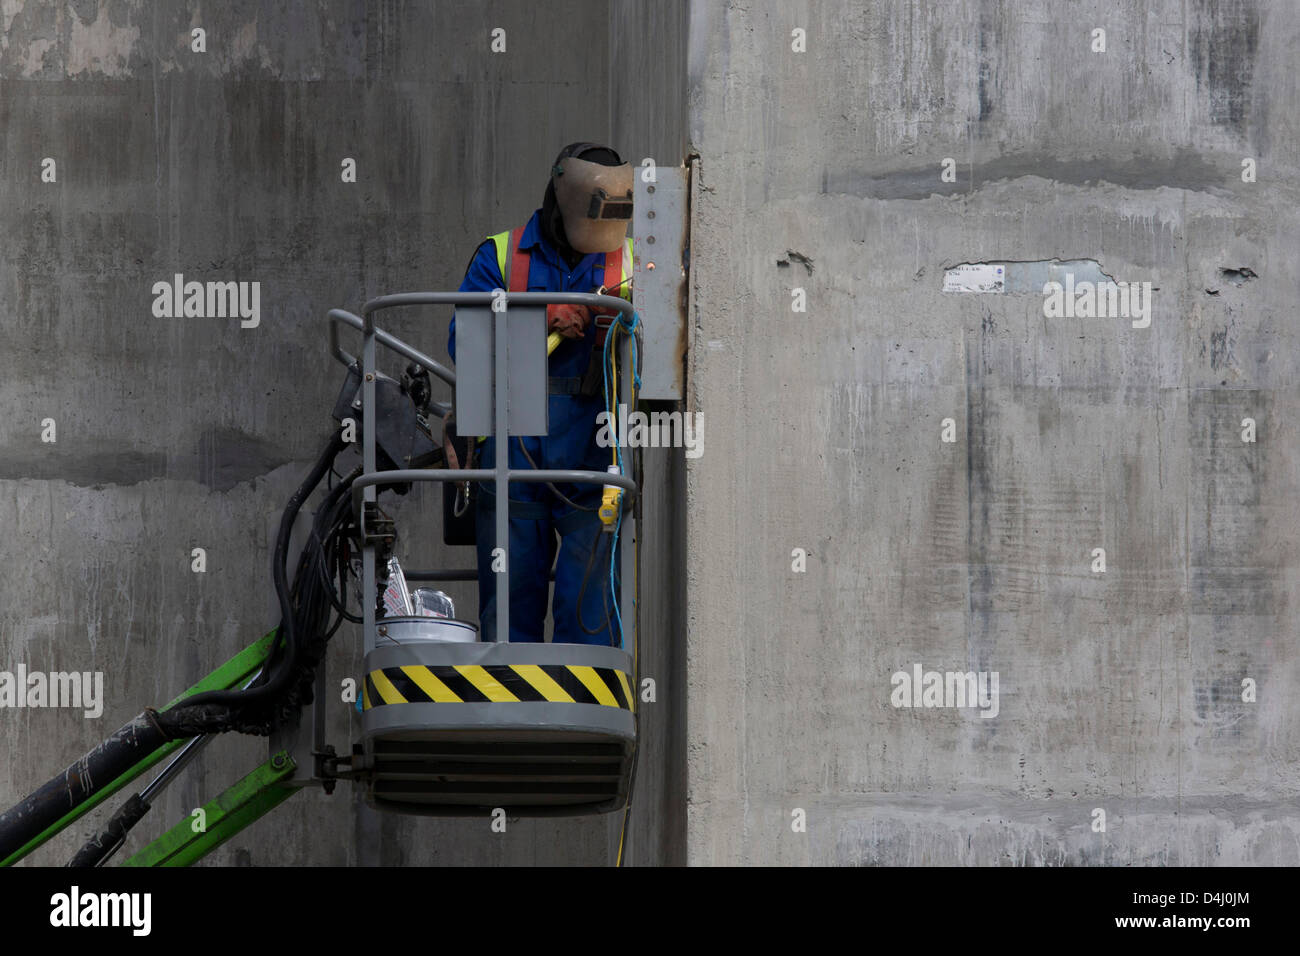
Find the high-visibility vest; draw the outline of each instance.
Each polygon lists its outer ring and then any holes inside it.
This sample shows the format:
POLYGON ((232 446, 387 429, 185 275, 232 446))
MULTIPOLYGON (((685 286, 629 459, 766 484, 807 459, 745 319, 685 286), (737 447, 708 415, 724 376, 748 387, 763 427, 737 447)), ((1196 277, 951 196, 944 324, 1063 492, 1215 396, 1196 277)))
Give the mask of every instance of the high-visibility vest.
MULTIPOLYGON (((499 233, 490 237, 495 245, 500 272, 509 292, 526 292, 531 258, 529 251, 518 248, 524 227, 520 226, 515 229, 499 233)), ((633 249, 632 240, 629 236, 622 247, 604 254, 602 269, 602 284, 608 289, 618 289, 609 293, 630 300, 631 296, 630 282, 625 281, 632 275, 633 259, 633 249)))

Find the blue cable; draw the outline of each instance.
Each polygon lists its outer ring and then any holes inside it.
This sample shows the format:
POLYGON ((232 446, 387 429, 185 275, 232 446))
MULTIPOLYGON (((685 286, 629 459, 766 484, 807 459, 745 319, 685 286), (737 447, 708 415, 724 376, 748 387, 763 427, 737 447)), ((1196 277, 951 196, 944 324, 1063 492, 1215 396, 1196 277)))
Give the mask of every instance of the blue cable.
POLYGON ((612 603, 615 611, 615 618, 618 624, 619 647, 625 650, 624 628, 619 607, 618 591, 615 572, 618 550, 619 529, 621 525, 621 507, 620 507, 613 534, 613 539, 611 547, 610 582, 612 603))
MULTIPOLYGON (((620 505, 616 519, 611 546, 611 555, 609 581, 621 648, 625 650, 624 629, 619 606, 616 570, 618 550, 618 542, 621 526, 622 507, 620 505)), ((633 331, 639 326, 639 315, 634 309, 631 323, 627 322, 621 312, 618 321, 630 335, 631 347, 631 357, 635 387, 638 391, 641 386, 640 375, 636 372, 637 364, 636 339, 633 331)), ((604 400, 612 421, 617 421, 616 413, 610 409, 609 358, 608 353, 613 337, 607 334, 604 344, 603 356, 604 400)), ((616 457, 620 474, 624 474, 621 442, 615 445, 616 457)), ((618 436, 622 440, 625 436, 618 436)))

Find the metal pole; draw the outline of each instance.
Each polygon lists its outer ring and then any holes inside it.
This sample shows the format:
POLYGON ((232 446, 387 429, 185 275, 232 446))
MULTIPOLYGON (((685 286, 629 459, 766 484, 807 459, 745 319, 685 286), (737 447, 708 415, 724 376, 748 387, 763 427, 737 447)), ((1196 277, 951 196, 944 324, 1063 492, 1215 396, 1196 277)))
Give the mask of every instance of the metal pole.
MULTIPOLYGON (((428 356, 387 332, 376 328, 375 333, 377 342, 427 369, 448 384, 454 386, 456 382, 455 373, 428 356)), ((329 342, 331 353, 345 366, 351 365, 356 359, 340 347, 338 339, 338 325, 341 321, 358 330, 364 330, 365 324, 362 319, 345 310, 335 309, 329 311, 329 342)))
MULTIPOLYGON (((610 598, 619 601, 620 643, 623 650, 628 651, 627 631, 630 623, 635 628, 636 596, 635 542, 638 530, 632 508, 623 518, 619 538, 619 551, 618 562, 620 593, 610 598)), ((634 372, 630 356, 630 340, 635 333, 620 335, 619 356, 622 382, 620 392, 623 401, 631 403, 634 372)), ((619 433, 620 453, 625 476, 631 478, 633 473, 632 450, 626 443, 626 435, 619 433)), ((636 410, 632 406, 628 414, 636 410)))
MULTIPOLYGON (((354 503, 359 504, 363 497, 363 489, 373 485, 422 481, 493 481, 496 476, 496 469, 401 469, 378 472, 369 476, 357 476, 352 485, 354 503)), ((508 479, 513 482, 534 483, 570 483, 603 485, 608 483, 622 487, 627 493, 635 495, 638 491, 632 477, 613 475, 603 471, 588 471, 565 469, 538 469, 524 468, 509 470, 508 479)))
POLYGON ((495 534, 497 553, 502 556, 502 570, 496 580, 496 641, 505 643, 510 641, 510 566, 508 522, 509 516, 509 484, 508 399, 507 326, 509 296, 503 293, 502 309, 495 312, 494 331, 494 403, 496 443, 494 488, 496 497, 495 534))
MULTIPOLYGON (((375 329, 371 316, 367 315, 366 327, 363 331, 363 352, 362 356, 363 376, 362 388, 363 402, 363 474, 372 474, 376 469, 375 432, 375 377, 376 363, 375 329)), ((364 654, 374 650, 376 631, 376 607, 372 596, 376 594, 375 544, 363 542, 363 628, 364 654)), ((375 485, 366 485, 363 490, 363 515, 366 503, 375 503, 377 496, 375 485)), ((367 533, 373 529, 366 528, 367 533)))

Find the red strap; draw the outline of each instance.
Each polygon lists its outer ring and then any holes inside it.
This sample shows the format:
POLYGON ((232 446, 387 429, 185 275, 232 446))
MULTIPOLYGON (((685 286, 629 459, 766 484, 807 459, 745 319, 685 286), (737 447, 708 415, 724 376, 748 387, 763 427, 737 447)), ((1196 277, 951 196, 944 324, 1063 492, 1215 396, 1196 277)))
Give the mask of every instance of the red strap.
MULTIPOLYGON (((510 265, 510 292, 526 292, 528 288, 528 278, 531 258, 528 252, 519 248, 524 227, 518 227, 511 231, 508 242, 507 255, 510 265)), ((606 290, 612 290, 621 280, 624 245, 620 244, 618 248, 606 254, 602 273, 606 290)), ((617 295, 622 293, 610 292, 617 295)))
MULTIPOLYGON (((603 271, 603 283, 607 290, 612 290, 621 280, 624 245, 622 241, 616 250, 606 253, 603 271)), ((610 295, 618 295, 622 292, 609 291, 610 295)))
POLYGON ((520 226, 511 231, 507 252, 509 258, 511 275, 509 292, 528 292, 528 281, 530 261, 530 256, 528 252, 520 249, 519 245, 524 227, 520 226))

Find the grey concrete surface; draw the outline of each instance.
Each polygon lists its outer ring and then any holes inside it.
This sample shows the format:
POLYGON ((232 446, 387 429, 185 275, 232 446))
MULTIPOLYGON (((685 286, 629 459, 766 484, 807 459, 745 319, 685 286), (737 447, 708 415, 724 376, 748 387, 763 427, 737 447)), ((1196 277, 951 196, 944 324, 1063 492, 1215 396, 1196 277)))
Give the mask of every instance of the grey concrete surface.
POLYGON ((707 420, 705 455, 688 463, 688 860, 694 864, 1294 864, 1300 860, 1297 551, 1298 289, 1296 56, 1300 11, 1292 2, 1028 2, 891 0, 877 3, 697 3, 690 6, 690 140, 702 163, 692 240, 691 406, 707 420), (1045 318, 1042 295, 942 294, 943 270, 959 263, 1095 258, 1106 275, 1155 287, 1152 324, 1140 330, 1123 318, 1045 318), (892 706, 892 673, 924 669, 1000 673, 1000 712, 892 706), (791 312, 793 287, 806 289, 807 313, 791 312), (1258 441, 1240 441, 1244 417, 1257 420, 1258 441), (792 572, 792 549, 807 549, 807 572, 792 572), (1258 182, 1241 181, 1243 158, 1256 160, 1258 182), (1093 28, 1106 29, 1106 53, 1091 52, 1093 28), (792 52, 792 29, 806 30, 806 53, 792 52), (1107 571, 1094 574, 1092 549, 1105 548, 1107 571), (1256 701, 1242 701, 1245 678, 1257 683, 1256 701), (956 182, 940 180, 950 156, 956 182), (940 441, 948 417, 956 440, 940 441))
MULTIPOLYGON (((0 398, 7 412, 0 469, 8 571, 0 584, 0 668, 103 670, 107 705, 97 721, 59 709, 0 711, 0 805, 9 806, 148 705, 159 705, 275 625, 278 616, 268 568, 280 511, 325 442, 343 369, 326 354, 325 313, 385 292, 454 288, 482 236, 521 224, 541 203, 549 162, 571 140, 613 138, 628 152, 681 160, 684 131, 684 4, 612 8, 598 2, 282 3, 89 2, 4 4, 0 56, 0 203, 7 227, 0 236, 0 301, 5 313, 0 398), (177 273, 194 280, 260 281, 260 325, 241 329, 238 319, 155 319, 151 286, 177 273), (641 101, 615 109, 612 90, 627 95, 610 50, 624 69, 636 62, 641 101), (206 548, 207 573, 190 572, 190 551, 206 548), (356 183, 340 181, 344 157, 357 160, 356 183), (40 441, 43 418, 55 419, 57 443, 40 441), (506 52, 490 52, 491 30, 506 30, 506 52), (194 27, 206 30, 206 53, 190 50, 194 27), (41 182, 43 158, 55 159, 57 181, 41 182)), ((380 816, 361 806, 345 783, 333 796, 302 794, 213 854, 214 865, 431 864, 605 864, 616 853, 618 819, 513 821, 502 836, 486 823, 380 816)), ((659 740, 642 762, 638 794, 659 813, 633 812, 627 862, 681 861, 683 750, 659 740)), ((128 854, 266 758, 264 740, 221 738, 169 792, 127 845, 128 854)), ((431 487, 396 502, 403 560, 417 567, 472 565, 472 552, 441 547, 440 499, 431 487)), ((448 311, 405 312, 387 327, 444 361, 448 311)), ((679 517, 668 517, 647 538, 648 568, 681 567, 679 517)), ((98 811, 32 855, 32 864, 61 864, 107 816, 98 811)), ((646 599, 643 617, 681 645, 680 589, 646 599)), ((333 685, 359 671, 360 632, 348 626, 332 644, 328 671, 333 685)), ((329 716, 330 741, 346 752, 358 722, 335 694, 329 716)), ((665 481, 646 508, 680 514, 673 486, 665 481)), ((478 605, 472 584, 449 589, 472 617, 478 605)), ((666 706, 657 733, 682 732, 666 706)))
MULTIPOLYGON (((704 456, 646 455, 642 673, 656 679, 657 702, 642 706, 643 759, 626 852, 629 863, 1083 865, 1300 864, 1296 502, 1300 488, 1296 73, 1300 10, 1289 0, 897 0, 785 4, 715 0, 670 3, 200 4, 88 1, 6 4, 0 12, 0 201, 12 226, 0 236, 0 301, 7 313, 0 379, 7 415, 0 493, 11 534, 0 621, 0 662, 106 672, 106 709, 97 721, 60 709, 0 711, 0 805, 17 799, 149 703, 159 703, 274 625, 268 568, 277 514, 324 440, 340 370, 324 353, 324 312, 384 291, 455 286, 479 236, 520 223, 540 201, 546 164, 566 141, 607 136, 633 161, 699 158, 692 212, 687 410, 704 414, 704 456), (1154 292, 1149 328, 1124 318, 1048 317, 1040 294, 943 293, 944 271, 964 263, 1018 263, 1031 276, 1076 259, 1154 292), (150 286, 179 272, 190 278, 262 281, 262 321, 153 318, 150 286), (922 671, 997 673, 996 717, 974 708, 896 707, 894 674, 922 671), (507 29, 507 54, 484 52, 496 26, 507 29), (188 52, 192 27, 207 29, 208 53, 188 52), (358 183, 339 182, 342 157, 357 158, 358 183), (207 574, 188 571, 194 546, 208 549, 207 574), (57 421, 58 443, 40 442, 42 418, 57 421), (58 183, 40 181, 45 156, 57 160, 58 183)), ((346 787, 300 796, 213 855, 215 865, 608 863, 617 847, 617 820, 519 821, 501 837, 465 824, 373 814, 346 787)), ((262 741, 224 737, 162 802, 134 848, 262 759, 262 741)), ((439 545, 436 494, 422 487, 393 505, 410 565, 468 564, 439 545)), ((447 317, 407 314, 391 328, 442 358, 447 317)), ((356 672, 356 632, 331 650, 332 680, 356 672)), ((32 858, 62 863, 102 813, 32 858)), ((331 739, 349 741, 355 717, 341 704, 330 712, 331 739)))
MULTIPOLYGON (((686 863, 686 706, 685 551, 687 519, 684 458, 682 449, 643 448, 643 498, 639 527, 642 534, 640 640, 638 669, 642 678, 654 681, 654 701, 639 698, 639 756, 624 860, 629 863, 679 866, 686 863)), ((680 0, 649 3, 620 2, 609 5, 609 101, 611 138, 626 159, 640 167, 648 157, 658 166, 679 166, 687 156, 687 2, 680 0)), ((685 324, 684 314, 673 319, 685 324)), ((671 404, 683 409, 684 401, 671 404)))

